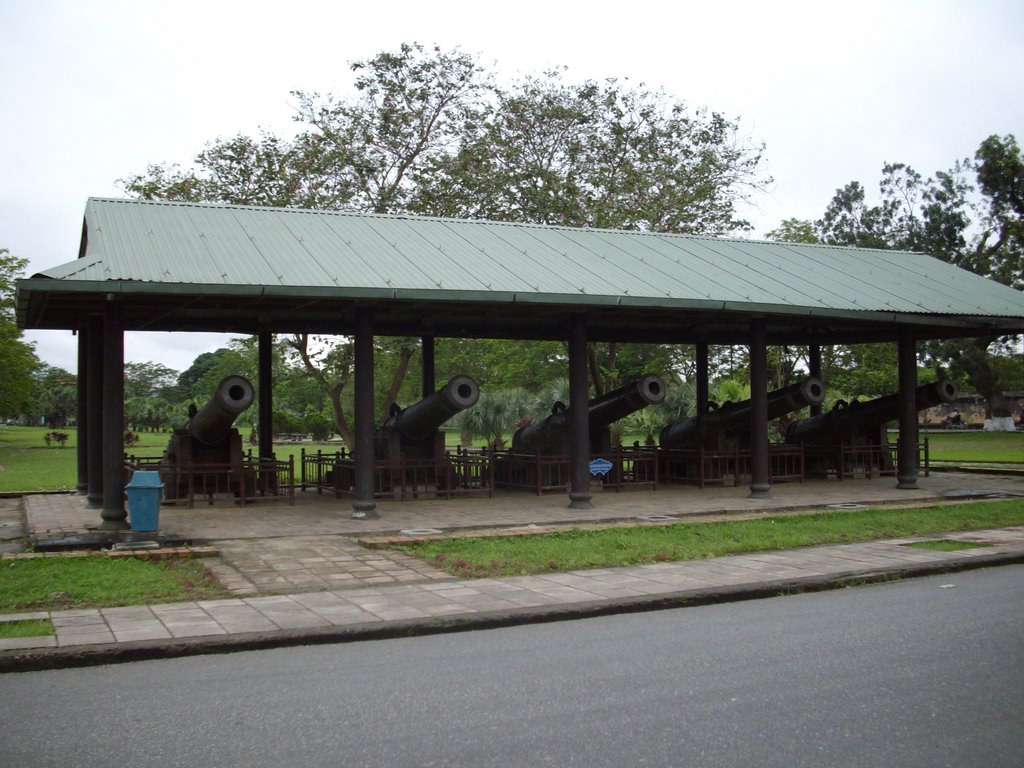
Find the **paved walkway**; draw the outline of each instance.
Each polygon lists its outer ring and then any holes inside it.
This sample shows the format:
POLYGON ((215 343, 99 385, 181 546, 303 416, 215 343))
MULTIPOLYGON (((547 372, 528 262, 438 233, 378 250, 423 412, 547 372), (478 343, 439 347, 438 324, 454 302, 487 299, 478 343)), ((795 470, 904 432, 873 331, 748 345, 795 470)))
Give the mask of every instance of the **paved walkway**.
MULTIPOLYGON (((785 590, 830 588, 846 582, 1024 561, 1024 527, 936 537, 980 542, 987 547, 944 552, 907 547, 910 539, 777 551, 704 560, 499 579, 460 580, 410 557, 360 545, 376 537, 425 528, 474 533, 551 530, 571 525, 630 525, 807 513, 834 505, 891 504, 999 494, 1024 497, 1024 479, 938 474, 922 479, 920 491, 897 491, 890 480, 827 482, 775 486, 773 500, 752 502, 744 489, 718 489, 701 494, 686 489, 599 495, 592 510, 567 510, 565 495, 380 504, 381 520, 351 521, 348 504, 307 492, 296 506, 258 506, 168 507, 161 510, 161 529, 215 547, 221 554, 209 566, 236 595, 231 599, 159 605, 43 612, 0 616, 0 622, 43 617, 54 622, 56 636, 0 641, 0 671, 298 643, 335 641, 474 627, 775 594, 785 590)), ((30 536, 94 530, 99 516, 77 495, 25 497, 26 522, 30 536)))

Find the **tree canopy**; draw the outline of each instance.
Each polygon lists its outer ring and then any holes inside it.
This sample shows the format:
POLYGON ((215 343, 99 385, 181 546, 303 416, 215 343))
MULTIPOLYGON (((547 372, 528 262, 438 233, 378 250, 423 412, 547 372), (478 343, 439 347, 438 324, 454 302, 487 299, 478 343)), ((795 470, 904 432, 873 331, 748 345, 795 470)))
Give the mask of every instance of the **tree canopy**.
MULTIPOLYGON (((704 108, 693 110, 664 92, 615 80, 570 82, 564 69, 556 69, 503 85, 470 54, 412 43, 351 64, 353 97, 296 90, 296 120, 302 128, 289 140, 266 132, 215 139, 196 155, 190 168, 160 163, 120 182, 128 193, 145 198, 482 218, 554 224, 711 234, 750 230, 737 207, 771 182, 759 169, 763 147, 742 137, 738 122, 704 108)), ((316 382, 330 406, 338 434, 348 437, 352 351, 348 340, 329 342, 300 335, 289 339, 285 353, 316 382)), ((487 373, 506 385, 542 387, 545 375, 563 375, 554 363, 563 352, 561 345, 537 345, 525 359, 521 344, 448 340, 438 347, 437 372, 457 373, 446 360, 507 361, 519 373, 487 373)), ((403 391, 404 373, 414 367, 415 344, 378 338, 376 353, 385 366, 378 374, 382 413, 403 391)), ((609 388, 638 366, 635 346, 591 348, 591 368, 596 390, 609 388)))
MULTIPOLYGON (((789 219, 768 235, 774 239, 864 247, 919 251, 1018 289, 1024 288, 1024 157, 1015 137, 992 135, 982 141, 973 157, 959 160, 949 169, 927 178, 903 163, 885 163, 876 201, 871 201, 862 183, 854 180, 837 190, 821 218, 813 222, 789 219)), ((991 416, 1009 413, 1000 392, 1013 387, 1015 367, 1003 364, 1017 355, 1010 347, 1011 339, 988 336, 974 339, 927 342, 922 354, 938 375, 949 375, 986 398, 991 416)), ((847 379, 862 381, 866 372, 881 365, 886 356, 856 348, 848 353, 852 363, 844 368, 847 379)), ((874 377, 891 383, 892 376, 877 370, 874 377)))
POLYGON ((31 403, 34 389, 34 373, 39 365, 33 346, 23 340, 22 332, 17 328, 14 315, 14 302, 15 282, 21 275, 27 265, 27 260, 15 257, 5 248, 0 248, 0 417, 14 417, 22 414, 31 403))

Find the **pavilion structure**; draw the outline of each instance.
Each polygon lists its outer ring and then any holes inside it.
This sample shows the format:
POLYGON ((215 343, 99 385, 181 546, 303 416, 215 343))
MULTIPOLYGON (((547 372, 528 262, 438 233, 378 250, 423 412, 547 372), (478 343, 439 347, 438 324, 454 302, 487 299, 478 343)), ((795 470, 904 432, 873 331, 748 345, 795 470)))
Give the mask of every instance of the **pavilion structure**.
MULTIPOLYGON (((570 506, 590 506, 587 409, 588 389, 587 346, 590 341, 693 343, 697 351, 698 409, 708 402, 708 345, 747 345, 751 364, 751 497, 769 496, 766 348, 770 345, 809 345, 812 375, 819 374, 822 345, 888 341, 898 346, 900 397, 897 487, 914 488, 917 483, 916 343, 921 340, 1024 332, 1024 293, 920 253, 513 223, 220 205, 95 198, 87 201, 78 258, 17 282, 17 323, 24 329, 67 329, 79 334, 79 486, 101 510, 104 528, 124 528, 123 409, 124 331, 223 332, 255 335, 259 341, 259 424, 270 424, 272 411, 271 344, 274 333, 311 333, 353 336, 355 354, 355 517, 375 517, 374 468, 373 338, 378 334, 422 337, 424 393, 434 392, 434 339, 442 337, 564 340, 568 346, 571 428, 570 506)), ((259 429, 259 456, 272 456, 271 430, 259 429)))

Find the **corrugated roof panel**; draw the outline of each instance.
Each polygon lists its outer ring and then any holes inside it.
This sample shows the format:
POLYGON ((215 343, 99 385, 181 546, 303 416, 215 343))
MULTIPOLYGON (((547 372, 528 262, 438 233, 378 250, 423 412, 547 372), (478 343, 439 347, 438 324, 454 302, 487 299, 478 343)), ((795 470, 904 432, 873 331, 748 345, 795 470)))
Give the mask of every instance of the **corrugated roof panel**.
POLYGON ((425 274, 432 285, 439 289, 462 291, 486 290, 486 285, 471 269, 457 261, 445 251, 443 242, 437 239, 438 235, 445 236, 445 230, 434 226, 439 222, 431 221, 422 222, 423 226, 411 227, 398 220, 381 217, 371 220, 371 225, 392 248, 425 274), (426 235, 430 229, 435 229, 433 240, 426 235))
MULTIPOLYGON (((714 276, 716 282, 722 286, 720 291, 725 301, 747 302, 771 304, 787 303, 787 296, 794 291, 787 274, 761 275, 750 267, 750 259, 739 253, 729 241, 720 241, 708 238, 689 238, 678 240, 672 236, 661 235, 657 238, 674 250, 684 253, 683 263, 692 271, 704 271, 714 276)), ((804 296, 800 302, 788 302, 795 304, 813 303, 816 297, 804 296)))
POLYGON ((235 222, 245 242, 244 247, 248 252, 243 251, 239 255, 248 258, 251 264, 237 265, 237 274, 251 284, 310 285, 324 285, 333 283, 332 276, 315 254, 315 245, 317 238, 314 225, 320 220, 316 217, 291 217, 283 219, 268 212, 253 212, 255 215, 235 216, 235 222), (269 273, 266 279, 259 279, 260 272, 264 267, 269 273))
POLYGON ((839 303, 850 309, 872 309, 880 311, 891 311, 896 308, 890 302, 900 297, 871 281, 871 274, 851 263, 852 255, 844 252, 835 253, 819 251, 820 260, 793 258, 785 248, 765 243, 736 243, 735 247, 750 259, 758 260, 760 273, 772 267, 785 274, 799 276, 798 287, 803 294, 817 294, 826 305, 833 306, 839 303), (851 283, 857 284, 851 290, 851 283), (856 278, 850 279, 854 273, 856 278))
POLYGON ((596 229, 592 237, 615 251, 623 254, 632 269, 635 261, 652 275, 648 278, 661 288, 656 295, 698 300, 709 299, 713 296, 724 297, 727 293, 739 299, 739 293, 732 293, 732 288, 727 286, 715 269, 694 269, 691 263, 692 254, 686 252, 681 243, 655 236, 639 237, 627 241, 596 229))
POLYGON ((517 262, 511 264, 482 247, 476 234, 475 228, 462 226, 466 222, 454 221, 431 221, 428 227, 418 229, 431 248, 442 252, 456 263, 460 268, 470 271, 487 290, 499 290, 499 286, 505 291, 520 292, 533 290, 520 271, 523 265, 517 262))
POLYGON ((209 283, 223 283, 206 247, 195 228, 189 215, 175 215, 175 210, 154 206, 135 206, 125 203, 104 206, 94 206, 87 217, 89 228, 89 250, 92 251, 94 239, 100 238, 99 249, 106 264, 118 278, 150 282, 209 283))
POLYGON ((595 282, 590 292, 602 295, 659 296, 666 297, 683 293, 685 286, 674 280, 658 279, 658 275, 641 263, 640 259, 632 254, 637 250, 633 242, 619 237, 619 248, 587 231, 587 236, 580 237, 580 231, 564 229, 550 231, 535 229, 530 232, 533 238, 545 244, 556 253, 561 252, 594 277, 595 282))
POLYGON ((548 293, 563 295, 578 293, 583 272, 576 265, 565 260, 554 261, 552 254, 533 247, 535 242, 512 226, 502 225, 481 228, 468 223, 458 225, 463 237, 474 244, 491 264, 502 264, 507 272, 496 270, 492 273, 500 279, 502 285, 516 286, 512 289, 521 292, 548 293))
POLYGON ((652 307, 709 306, 780 308, 791 315, 812 312, 816 318, 855 311, 1010 317, 1024 316, 1024 294, 924 255, 876 250, 492 222, 144 201, 91 199, 86 208, 88 246, 84 258, 42 273, 63 280, 122 280, 233 286, 282 286, 308 290, 332 289, 346 296, 391 290, 443 300, 525 300, 548 302, 641 302, 652 307))
MULTIPOLYGON (((207 282, 218 279, 226 284, 270 285, 279 284, 278 271, 272 267, 274 260, 272 255, 268 256, 263 253, 264 244, 245 230, 237 216, 218 216, 216 211, 205 209, 192 211, 189 219, 195 234, 205 247, 212 273, 207 282)), ((254 216, 248 216, 242 220, 252 222, 258 219, 254 216)))

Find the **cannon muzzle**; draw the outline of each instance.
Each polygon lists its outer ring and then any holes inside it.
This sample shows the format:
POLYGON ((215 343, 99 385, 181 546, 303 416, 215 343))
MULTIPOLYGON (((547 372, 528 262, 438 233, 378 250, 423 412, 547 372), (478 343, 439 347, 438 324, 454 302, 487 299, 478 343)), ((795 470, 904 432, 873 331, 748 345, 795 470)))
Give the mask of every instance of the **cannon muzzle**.
MULTIPOLYGON (((821 445, 838 444, 842 442, 852 442, 865 437, 871 437, 887 423, 899 417, 899 395, 896 393, 865 402, 839 403, 829 412, 793 423, 787 430, 785 438, 787 443, 796 444, 800 442, 821 445)), ((917 387, 915 391, 915 408, 919 411, 945 403, 953 402, 957 396, 957 389, 953 381, 943 380, 917 387)))
POLYGON ((389 430, 400 435, 403 444, 416 444, 428 440, 443 423, 458 413, 475 405, 480 395, 479 386, 475 380, 465 375, 456 375, 441 389, 411 406, 392 415, 382 426, 382 430, 389 430))
POLYGON ((228 376, 220 382, 213 396, 188 422, 186 429, 193 438, 204 445, 213 447, 220 444, 227 438, 234 422, 239 415, 251 406, 255 393, 252 385, 246 378, 239 376, 228 376))
MULTIPOLYGON (((727 435, 743 440, 750 436, 752 408, 750 399, 734 403, 727 403, 718 408, 663 428, 659 437, 659 443, 662 448, 696 448, 703 444, 708 449, 727 435)), ((812 376, 802 381, 774 391, 767 395, 768 408, 767 415, 768 420, 776 419, 806 406, 819 404, 824 400, 825 390, 821 380, 812 376)))

